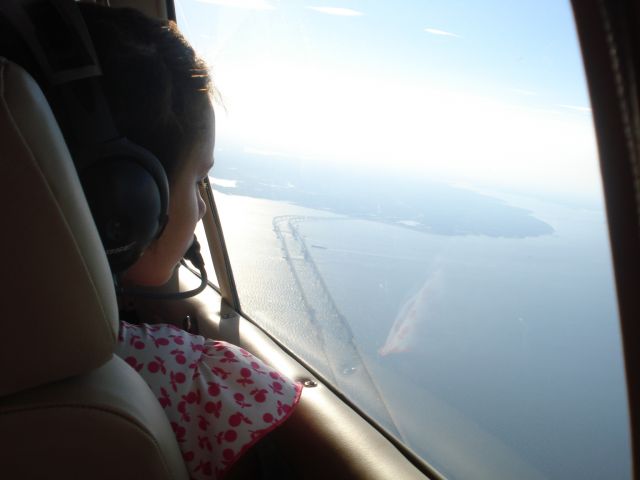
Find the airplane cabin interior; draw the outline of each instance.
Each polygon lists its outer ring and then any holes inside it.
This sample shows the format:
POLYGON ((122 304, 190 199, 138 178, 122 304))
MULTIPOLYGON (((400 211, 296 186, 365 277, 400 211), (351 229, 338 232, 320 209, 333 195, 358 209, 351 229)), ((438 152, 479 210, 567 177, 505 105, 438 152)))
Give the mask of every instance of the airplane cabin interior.
MULTIPOLYGON (((64 75, 84 74, 95 66, 90 58, 86 67, 63 66, 56 72, 37 73, 14 56, 13 46, 20 40, 28 49, 47 38, 25 19, 25 12, 39 12, 41 23, 51 11, 72 23, 77 13, 71 0, 8 0, 0 5, 0 142, 0 198, 3 232, 0 242, 4 268, 2 287, 2 346, 0 350, 0 474, 4 478, 186 479, 191 478, 171 425, 161 405, 137 371, 114 353, 119 327, 119 305, 108 260, 63 133, 39 79, 49 76, 65 82, 64 75)), ((455 447, 444 428, 427 458, 352 399, 349 392, 336 387, 312 364, 291 351, 288 344, 245 312, 229 254, 234 236, 227 236, 214 195, 215 183, 208 177, 199 188, 207 208, 197 231, 209 279, 188 263, 178 267, 168 284, 152 291, 158 294, 202 290, 189 298, 135 298, 139 316, 151 324, 165 323, 241 347, 304 387, 295 422, 286 422, 263 439, 234 466, 224 478, 281 478, 390 480, 462 478, 516 478, 519 466, 503 449, 482 444, 484 436, 470 433, 467 442, 455 447), (488 452, 506 460, 504 472, 486 460, 488 452)), ((640 479, 640 326, 640 93, 640 5, 634 1, 572 0, 572 8, 586 74, 603 188, 622 346, 628 413, 628 456, 628 478, 640 479)), ((131 7, 163 22, 181 20, 179 0, 96 0, 112 8, 131 7)), ((406 346, 398 335, 376 351, 383 358, 397 358, 406 346)), ((405 316, 439 285, 436 277, 406 303, 405 316)), ((533 465, 522 478, 548 478, 542 465, 533 465)), ((319 255, 328 247, 313 244, 308 255, 319 255)), ((294 218, 283 236, 297 232, 294 218)), ((425 405, 418 417, 428 417, 430 409, 425 405)))

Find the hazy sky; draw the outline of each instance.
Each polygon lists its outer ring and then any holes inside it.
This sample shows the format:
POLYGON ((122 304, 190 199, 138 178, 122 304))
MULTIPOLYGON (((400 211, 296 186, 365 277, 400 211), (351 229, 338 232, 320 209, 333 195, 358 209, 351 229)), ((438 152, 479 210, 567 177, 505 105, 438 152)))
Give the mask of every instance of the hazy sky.
POLYGON ((599 193, 599 180, 588 98, 569 1, 558 0, 491 0, 349 1, 321 2, 258 0, 177 0, 178 23, 200 54, 209 61, 225 108, 218 107, 218 147, 241 146, 253 152, 275 153, 312 161, 349 163, 373 168, 385 166, 483 186, 503 187, 581 194, 599 193))

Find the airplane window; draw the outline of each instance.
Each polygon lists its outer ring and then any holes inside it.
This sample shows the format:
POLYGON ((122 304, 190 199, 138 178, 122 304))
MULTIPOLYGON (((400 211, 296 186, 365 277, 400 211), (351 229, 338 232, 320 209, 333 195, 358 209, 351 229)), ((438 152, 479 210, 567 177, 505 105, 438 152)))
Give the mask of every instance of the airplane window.
POLYGON ((293 351, 383 428, 447 477, 454 478, 630 478, 631 467, 625 383, 608 236, 590 106, 570 3, 554 0, 431 1, 303 2, 268 0, 182 0, 176 3, 179 25, 211 65, 218 90, 216 164, 211 177, 243 311, 293 351))

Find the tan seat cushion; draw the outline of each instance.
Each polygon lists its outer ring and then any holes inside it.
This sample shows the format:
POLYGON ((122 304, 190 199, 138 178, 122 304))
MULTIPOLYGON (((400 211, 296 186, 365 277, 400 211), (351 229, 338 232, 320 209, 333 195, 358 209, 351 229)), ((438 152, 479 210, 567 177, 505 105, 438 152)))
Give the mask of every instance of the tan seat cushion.
POLYGON ((0 312, 4 342, 0 352, 0 396, 88 371, 108 361, 113 351, 118 327, 117 306, 109 267, 74 167, 61 133, 45 98, 34 80, 20 67, 0 57, 0 200, 3 229, 0 239, 0 262, 3 266, 0 312))

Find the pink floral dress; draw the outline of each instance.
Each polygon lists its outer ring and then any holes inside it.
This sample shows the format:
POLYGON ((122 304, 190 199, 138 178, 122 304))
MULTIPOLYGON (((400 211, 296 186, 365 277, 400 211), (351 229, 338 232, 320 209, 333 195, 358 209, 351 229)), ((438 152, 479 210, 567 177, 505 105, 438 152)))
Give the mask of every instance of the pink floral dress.
POLYGON ((146 381, 164 409, 176 436, 191 478, 196 480, 220 478, 242 454, 261 438, 288 418, 299 400, 302 386, 285 378, 243 349, 224 342, 211 340, 198 335, 193 335, 170 325, 132 325, 122 321, 116 353, 135 369, 146 381))

